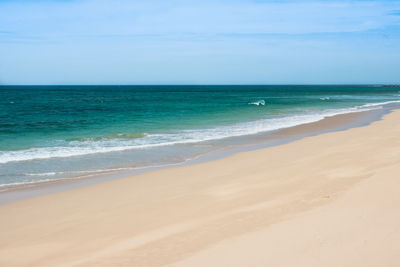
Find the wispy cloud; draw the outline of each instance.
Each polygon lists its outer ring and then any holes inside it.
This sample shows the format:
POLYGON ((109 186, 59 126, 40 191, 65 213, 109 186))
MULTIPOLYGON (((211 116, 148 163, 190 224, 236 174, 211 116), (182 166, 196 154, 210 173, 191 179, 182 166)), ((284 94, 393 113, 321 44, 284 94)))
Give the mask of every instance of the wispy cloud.
POLYGON ((88 0, 84 1, 62 1, 8 2, 0 4, 1 15, 0 20, 1 25, 14 32, 53 36, 68 35, 130 35, 156 34, 157 35, 190 33, 205 34, 296 34, 367 31, 373 29, 378 29, 397 22, 398 18, 386 14, 394 15, 398 13, 392 9, 396 4, 379 1, 372 2, 356 1, 335 2, 325 1, 318 2, 290 1, 283 2, 271 1, 196 1, 121 1, 88 0))
POLYGON ((396 16, 400 16, 400 10, 395 10, 393 11, 392 11, 388 14, 391 15, 396 16))
POLYGON ((344 77, 355 68, 362 69, 370 66, 367 77, 400 77, 398 62, 400 58, 400 2, 387 0, 330 0, 326 1, 318 0, 307 1, 299 0, 274 1, 270 0, 172 0, 168 1, 158 0, 137 1, 117 0, 0 0, 0 75, 14 82, 24 76, 25 81, 63 82, 66 76, 78 83, 97 79, 97 83, 118 81, 143 82, 155 80, 160 82, 177 81, 185 75, 186 82, 191 80, 217 82, 241 77, 245 80, 267 81, 272 79, 284 81, 289 73, 295 72, 298 82, 304 77, 325 78, 307 73, 303 64, 315 69, 315 74, 324 69, 330 69, 333 77, 344 77))

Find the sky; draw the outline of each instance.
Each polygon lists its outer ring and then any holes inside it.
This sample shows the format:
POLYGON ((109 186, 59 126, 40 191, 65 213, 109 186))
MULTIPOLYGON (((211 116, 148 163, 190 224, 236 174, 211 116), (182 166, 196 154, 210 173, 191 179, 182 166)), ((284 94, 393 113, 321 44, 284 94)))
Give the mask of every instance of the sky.
POLYGON ((400 83, 400 0, 367 1, 363 0, 332 1, 268 0, 185 0, 148 0, 144 1, 128 0, 0 0, 0 84, 40 84, 44 85, 63 84, 312 84, 387 84, 400 83))

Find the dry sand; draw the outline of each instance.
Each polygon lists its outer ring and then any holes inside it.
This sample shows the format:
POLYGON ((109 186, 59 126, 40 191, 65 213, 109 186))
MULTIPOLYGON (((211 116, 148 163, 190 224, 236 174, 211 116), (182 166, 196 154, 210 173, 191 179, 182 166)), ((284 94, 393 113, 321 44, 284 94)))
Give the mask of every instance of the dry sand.
POLYGON ((201 164, 158 171, 63 192, 15 202, 0 206, 0 266, 240 266, 400 266, 400 110, 369 126, 310 137, 288 144, 261 150, 240 153, 223 159, 201 164))

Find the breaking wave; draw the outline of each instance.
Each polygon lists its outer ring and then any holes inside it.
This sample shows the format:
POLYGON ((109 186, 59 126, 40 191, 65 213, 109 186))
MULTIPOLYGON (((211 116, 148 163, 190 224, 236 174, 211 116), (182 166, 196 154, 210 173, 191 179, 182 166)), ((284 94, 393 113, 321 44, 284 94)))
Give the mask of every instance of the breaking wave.
POLYGON ((364 111, 378 108, 384 104, 400 103, 400 100, 366 104, 358 107, 344 109, 328 110, 320 113, 295 115, 278 118, 265 119, 212 128, 200 129, 184 130, 173 133, 145 134, 130 136, 126 136, 122 135, 116 138, 84 139, 65 141, 65 144, 58 146, 30 148, 30 149, 10 151, 0 151, 0 164, 12 162, 35 160, 67 157, 80 156, 92 154, 114 152, 138 149, 146 149, 163 146, 167 146, 202 142, 237 136, 249 135, 291 127, 303 124, 315 122, 334 115, 364 111))
POLYGON ((249 105, 253 105, 260 106, 260 105, 264 106, 266 102, 264 101, 266 100, 259 100, 257 101, 248 103, 249 105))

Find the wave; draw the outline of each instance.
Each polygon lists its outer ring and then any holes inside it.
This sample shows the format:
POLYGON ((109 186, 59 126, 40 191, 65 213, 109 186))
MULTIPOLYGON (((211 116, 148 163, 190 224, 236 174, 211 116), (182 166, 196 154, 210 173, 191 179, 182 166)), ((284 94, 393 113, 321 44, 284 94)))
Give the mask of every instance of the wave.
POLYGON ((0 184, 0 192, 13 187, 24 185, 34 185, 42 183, 53 182, 61 180, 72 180, 80 178, 93 176, 102 173, 107 173, 119 171, 129 170, 136 169, 135 167, 129 167, 125 168, 119 168, 103 169, 90 171, 76 171, 56 172, 34 173, 24 173, 20 175, 30 177, 30 176, 39 177, 53 176, 57 175, 72 174, 78 174, 78 176, 67 177, 57 178, 48 178, 29 180, 24 180, 19 182, 9 183, 0 184))
POLYGON ((78 171, 65 171, 53 172, 35 173, 23 173, 22 176, 50 176, 68 174, 80 174, 99 173, 110 172, 117 171, 134 169, 134 167, 128 167, 124 168, 118 168, 102 169, 96 170, 78 171))
POLYGON ((53 182, 63 180, 73 180, 87 177, 91 177, 99 174, 100 173, 109 173, 121 171, 138 170, 142 169, 157 168, 175 166, 179 165, 190 160, 198 158, 200 156, 194 156, 196 157, 187 158, 182 161, 174 163, 168 163, 157 165, 139 166, 131 167, 113 168, 96 170, 80 171, 53 172, 39 173, 25 173, 21 176, 52 176, 60 174, 72 174, 70 173, 81 174, 77 176, 57 178, 49 178, 34 180, 26 180, 18 182, 0 184, 0 192, 6 191, 10 188, 19 186, 23 185, 27 186, 31 185, 35 185, 48 182, 53 182))
POLYGON ((385 105, 392 104, 400 103, 400 100, 391 100, 393 101, 388 101, 375 103, 371 103, 365 104, 359 107, 362 107, 360 108, 373 107, 381 106, 385 105))
POLYGON ((25 173, 21 175, 23 176, 52 176, 65 173, 66 172, 46 172, 44 173, 25 173))
POLYGON ((265 104, 265 100, 259 100, 257 101, 248 103, 249 105, 253 105, 260 106, 260 105, 264 106, 265 104))
POLYGON ((7 189, 14 187, 25 185, 26 186, 31 185, 48 182, 55 181, 59 180, 58 179, 54 179, 48 178, 50 179, 43 179, 35 181, 29 181, 17 182, 2 184, 0 184, 0 192, 4 192, 8 190, 7 189))
POLYGON ((319 99, 324 101, 325 100, 330 100, 330 97, 322 97, 319 99))
POLYGON ((69 141, 98 141, 116 139, 133 139, 142 138, 149 134, 145 133, 139 133, 135 132, 133 133, 122 133, 114 134, 109 136, 101 137, 93 137, 77 138, 73 138, 66 140, 69 141))
POLYGON ((385 104, 400 103, 400 100, 377 103, 371 103, 356 107, 344 109, 327 110, 319 113, 294 115, 285 117, 265 119, 226 126, 205 129, 185 130, 174 133, 150 134, 145 135, 141 138, 127 139, 81 140, 83 141, 69 141, 65 146, 43 147, 14 151, 0 151, 0 164, 12 162, 35 160, 81 156, 101 153, 118 152, 137 149, 145 149, 166 146, 195 143, 233 137, 256 134, 275 130, 297 126, 303 124, 319 121, 327 117, 348 113, 365 111, 379 108, 385 104))

